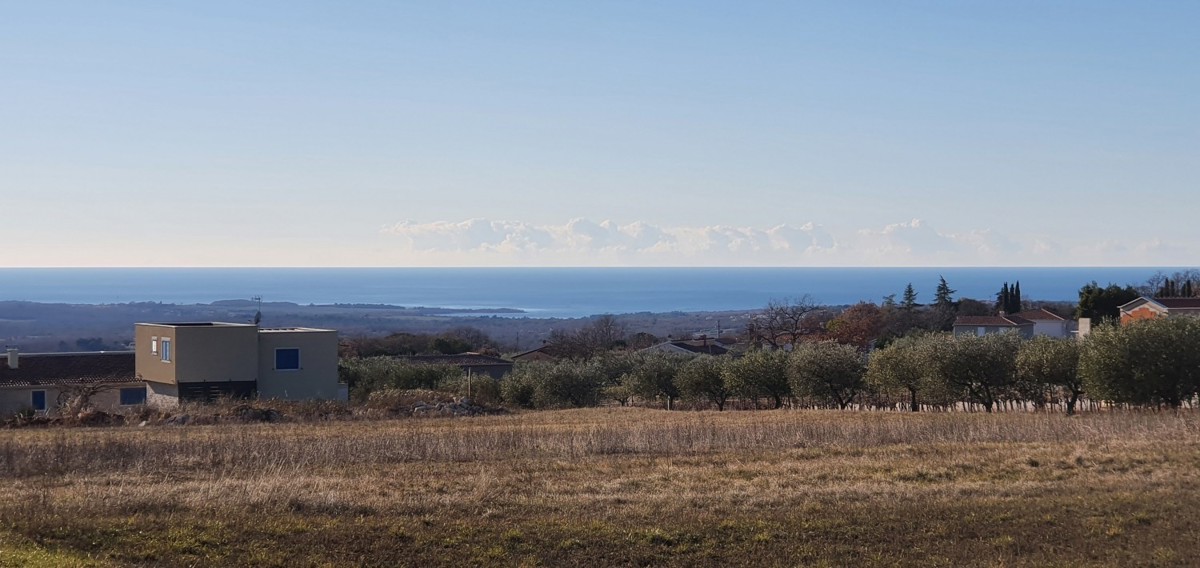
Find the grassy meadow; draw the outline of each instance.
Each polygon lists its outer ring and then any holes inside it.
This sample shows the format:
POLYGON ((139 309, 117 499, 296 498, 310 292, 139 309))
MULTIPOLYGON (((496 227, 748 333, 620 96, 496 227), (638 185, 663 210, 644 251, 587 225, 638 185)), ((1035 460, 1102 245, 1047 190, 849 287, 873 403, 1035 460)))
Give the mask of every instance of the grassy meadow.
POLYGON ((167 427, 57 428, 0 431, 0 566, 907 566, 1196 566, 1200 527, 1200 416, 1192 412, 1105 412, 1082 415, 801 411, 679 412, 634 408, 598 408, 482 417, 167 427))

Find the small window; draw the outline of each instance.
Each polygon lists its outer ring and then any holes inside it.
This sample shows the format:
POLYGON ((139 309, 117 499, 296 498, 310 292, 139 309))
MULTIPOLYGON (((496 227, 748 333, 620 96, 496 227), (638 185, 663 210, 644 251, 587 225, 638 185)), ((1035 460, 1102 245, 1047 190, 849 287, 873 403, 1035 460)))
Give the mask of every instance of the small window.
POLYGON ((141 405, 146 403, 146 390, 144 386, 140 388, 124 388, 120 389, 120 405, 124 406, 141 405))
POLYGON ((150 344, 151 350, 151 354, 158 354, 158 337, 152 337, 150 344))
POLYGON ((300 370, 300 350, 297 348, 280 348, 275 350, 275 370, 300 370))
POLYGON ((171 340, 167 339, 163 339, 161 342, 161 360, 164 362, 171 362, 171 340))
POLYGON ((43 411, 47 410, 46 401, 46 390, 36 390, 31 392, 31 405, 34 411, 43 411))

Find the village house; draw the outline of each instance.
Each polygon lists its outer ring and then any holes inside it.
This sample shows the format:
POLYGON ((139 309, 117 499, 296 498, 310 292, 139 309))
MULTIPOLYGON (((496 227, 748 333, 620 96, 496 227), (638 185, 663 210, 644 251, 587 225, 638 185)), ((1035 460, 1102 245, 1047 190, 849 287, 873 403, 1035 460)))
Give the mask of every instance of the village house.
POLYGON ((1024 310, 1014 315, 1034 323, 1033 336, 1047 336, 1055 338, 1066 338, 1071 336, 1073 330, 1070 321, 1043 308, 1031 310, 1024 310))
POLYGON ((497 380, 512 372, 513 362, 501 358, 474 353, 464 353, 453 355, 424 355, 402 356, 397 357, 398 360, 420 365, 450 365, 459 367, 466 374, 476 376, 488 376, 497 380))
POLYGON ((723 346, 718 341, 706 339, 694 340, 674 340, 661 343, 651 346, 641 350, 643 352, 660 352, 672 354, 691 355, 696 354, 715 355, 726 355, 730 350, 723 346))
POLYGON ((1120 323, 1124 325, 1134 321, 1164 317, 1189 316, 1200 316, 1200 298, 1182 298, 1178 297, 1168 298, 1154 298, 1142 296, 1119 307, 1120 313, 1120 323))
POLYGON ((549 345, 543 344, 542 346, 519 353, 510 357, 514 362, 519 361, 555 361, 559 358, 553 354, 549 345))
POLYGON ((87 393, 90 404, 98 408, 115 408, 145 404, 146 388, 136 375, 133 352, 28 353, 22 353, 16 348, 7 348, 5 361, 0 362, 0 418, 26 411, 45 413, 52 411, 72 397, 87 393))
POLYGON ((953 327, 953 336, 975 335, 980 336, 990 334, 1012 332, 1024 338, 1028 339, 1033 337, 1035 328, 1035 322, 1019 316, 1002 314, 995 316, 960 316, 956 318, 953 327))
POLYGON ((148 405, 171 406, 187 401, 209 402, 222 397, 297 400, 322 399, 347 400, 346 386, 338 383, 338 340, 336 331, 310 328, 261 328, 253 324, 205 322, 201 323, 140 323, 135 325, 136 369, 137 377, 145 381, 148 405))

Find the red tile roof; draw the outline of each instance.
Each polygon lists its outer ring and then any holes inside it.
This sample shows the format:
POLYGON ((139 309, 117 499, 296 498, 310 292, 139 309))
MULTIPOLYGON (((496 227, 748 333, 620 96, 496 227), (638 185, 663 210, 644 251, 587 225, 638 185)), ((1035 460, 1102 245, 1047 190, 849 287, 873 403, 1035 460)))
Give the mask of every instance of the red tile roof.
POLYGON ((134 352, 105 352, 83 353, 18 354, 18 368, 10 369, 7 363, 7 358, 0 352, 0 386, 28 386, 85 384, 110 382, 115 383, 130 383, 139 382, 135 372, 134 352))

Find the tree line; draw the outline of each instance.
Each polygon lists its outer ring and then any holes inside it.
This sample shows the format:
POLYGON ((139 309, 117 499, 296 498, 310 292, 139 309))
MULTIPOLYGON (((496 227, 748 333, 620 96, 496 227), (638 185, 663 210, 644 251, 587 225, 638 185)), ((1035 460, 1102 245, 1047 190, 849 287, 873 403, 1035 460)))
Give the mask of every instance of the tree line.
POLYGON ((797 343, 792 349, 754 349, 738 357, 696 355, 686 356, 652 352, 608 352, 588 359, 518 364, 510 375, 499 382, 477 378, 470 387, 457 367, 416 365, 386 357, 344 360, 343 375, 358 401, 376 389, 421 388, 448 390, 487 400, 538 409, 637 403, 675 409, 684 401, 691 408, 727 409, 733 401, 751 407, 902 408, 913 411, 925 409, 976 408, 989 412, 1012 406, 1035 408, 1061 407, 1071 415, 1082 400, 1134 406, 1177 408, 1195 402, 1200 392, 1200 318, 1168 318, 1098 327, 1084 340, 1038 337, 1026 341, 1013 334, 955 336, 944 333, 922 333, 899 338, 883 348, 867 353, 848 344, 828 340, 797 343))

